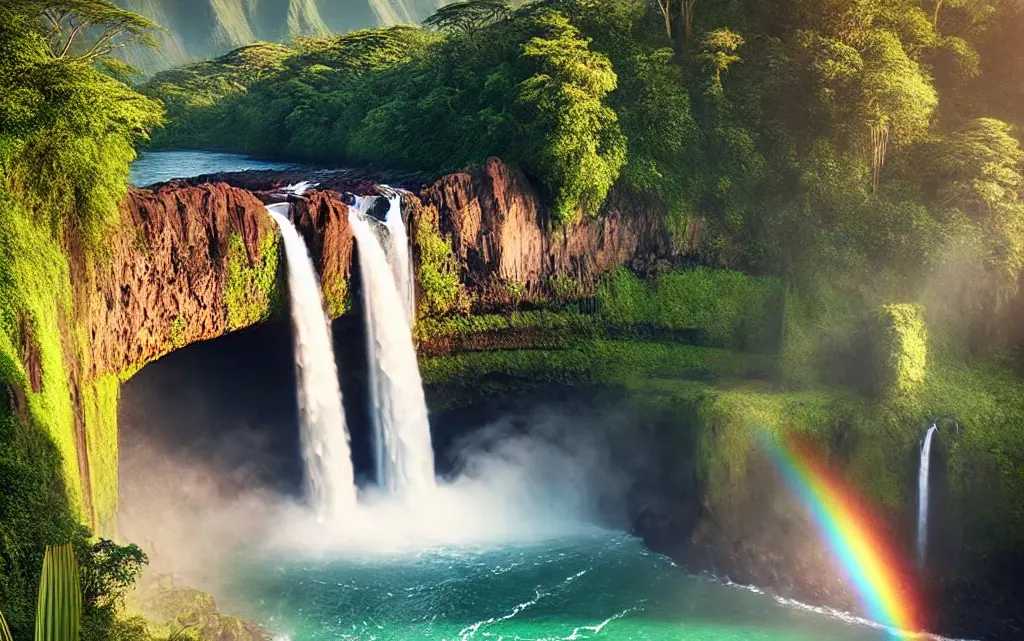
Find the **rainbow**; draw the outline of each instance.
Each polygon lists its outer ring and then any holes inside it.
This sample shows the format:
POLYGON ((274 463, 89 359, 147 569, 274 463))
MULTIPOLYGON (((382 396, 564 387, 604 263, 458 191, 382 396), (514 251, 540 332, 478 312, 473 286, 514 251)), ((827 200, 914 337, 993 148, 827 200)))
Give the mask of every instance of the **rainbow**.
POLYGON ((787 483, 802 501, 856 590, 869 618, 886 627, 895 638, 912 638, 921 636, 918 601, 912 593, 909 575, 900 559, 860 500, 823 463, 810 447, 794 438, 782 438, 765 433, 761 440, 770 458, 787 483))

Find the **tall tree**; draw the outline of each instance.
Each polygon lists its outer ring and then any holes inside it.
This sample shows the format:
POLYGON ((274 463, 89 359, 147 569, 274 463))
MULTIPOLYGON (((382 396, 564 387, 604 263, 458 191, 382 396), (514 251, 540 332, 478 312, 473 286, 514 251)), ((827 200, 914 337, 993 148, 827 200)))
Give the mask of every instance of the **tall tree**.
POLYGON ((670 38, 672 37, 671 24, 671 12, 672 8, 671 4, 671 0, 656 0, 657 7, 663 18, 666 34, 670 38))
POLYGON ((570 222, 578 217, 578 213, 595 214, 617 178, 626 159, 626 142, 620 128, 617 114, 602 101, 617 86, 617 77, 607 57, 590 49, 587 41, 561 12, 543 9, 531 18, 532 27, 538 34, 527 41, 522 48, 523 61, 532 74, 517 86, 517 100, 523 109, 523 126, 535 143, 530 155, 535 166, 543 169, 554 197, 553 214, 556 223, 570 222))
POLYGON ((441 7, 435 13, 424 20, 424 24, 440 30, 460 32, 471 38, 481 29, 486 26, 507 18, 511 14, 506 0, 460 0, 441 7))
POLYGON ((39 15, 43 26, 45 36, 50 45, 51 55, 56 59, 71 59, 90 63, 95 62, 116 70, 129 70, 128 65, 113 56, 116 51, 132 45, 157 46, 152 34, 160 28, 147 18, 116 6, 109 0, 13 0, 14 10, 25 15, 39 15))
POLYGON ((697 0, 681 0, 681 15, 683 20, 684 30, 684 38, 688 41, 692 38, 693 30, 693 23, 695 12, 695 8, 697 0))

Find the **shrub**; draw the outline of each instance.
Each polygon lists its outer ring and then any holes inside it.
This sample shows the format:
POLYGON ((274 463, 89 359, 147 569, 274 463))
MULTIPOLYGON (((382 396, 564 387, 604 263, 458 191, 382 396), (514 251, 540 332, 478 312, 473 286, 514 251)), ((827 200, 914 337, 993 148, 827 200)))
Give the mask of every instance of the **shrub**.
POLYGON ((468 298, 464 288, 459 279, 459 264, 453 253, 451 246, 436 228, 436 218, 433 223, 425 215, 416 219, 414 234, 414 244, 418 251, 419 261, 416 275, 420 290, 419 313, 423 316, 440 316, 455 312, 462 312, 468 310, 468 298))
POLYGON ((890 304, 882 307, 871 320, 870 336, 874 365, 874 382, 873 389, 874 393, 898 396, 911 396, 919 391, 925 379, 927 360, 927 335, 923 306, 912 304, 890 304))

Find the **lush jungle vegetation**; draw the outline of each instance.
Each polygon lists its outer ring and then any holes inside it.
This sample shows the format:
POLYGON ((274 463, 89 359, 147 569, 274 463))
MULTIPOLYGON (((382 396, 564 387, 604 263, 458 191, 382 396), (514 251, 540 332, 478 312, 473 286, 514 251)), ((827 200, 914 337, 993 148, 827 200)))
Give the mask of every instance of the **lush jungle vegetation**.
MULTIPOLYGON (((71 542, 93 591, 84 606, 83 639, 138 638, 146 629, 114 617, 118 602, 146 560, 141 550, 96 539, 78 523, 96 521, 102 507, 87 487, 96 470, 79 460, 82 433, 116 435, 116 382, 89 379, 89 349, 73 278, 88 278, 90 261, 103 260, 103 236, 120 221, 117 210, 137 144, 211 148, 340 165, 374 165, 440 174, 496 155, 522 168, 546 196, 553 228, 600 213, 610 192, 657 194, 675 230, 699 226, 701 243, 689 260, 707 269, 638 275, 622 270, 603 279, 597 323, 704 329, 711 346, 693 347, 611 341, 594 331, 567 350, 479 354, 424 361, 425 380, 463 394, 493 370, 540 382, 552 379, 627 386, 705 414, 724 444, 712 471, 744 465, 746 451, 735 445, 751 422, 787 422, 802 430, 865 436, 866 447, 853 472, 889 506, 902 502, 893 452, 909 451, 926 417, 954 413, 967 427, 957 465, 974 484, 977 503, 1018 506, 1011 513, 993 511, 976 525, 985 549, 1005 549, 1024 540, 1021 319, 1024 264, 1024 46, 1024 2, 1018 0, 543 0, 515 6, 495 0, 468 0, 447 5, 420 26, 403 26, 243 47, 221 58, 161 73, 135 89, 119 51, 149 43, 156 25, 104 0, 9 0, 0 5, 0 477, 0 606, 17 639, 30 636, 45 545, 71 542)), ((430 308, 450 311, 459 282, 446 271, 430 308)), ((432 318, 429 322, 455 334, 477 321, 432 318)), ((574 317, 560 321, 573 328, 595 322, 574 317)))
POLYGON ((471 0, 446 6, 420 27, 405 26, 299 40, 290 46, 255 44, 219 59, 159 74, 143 90, 167 105, 170 124, 154 136, 156 145, 218 148, 337 164, 373 164, 434 172, 453 170, 495 154, 519 165, 543 187, 549 197, 553 225, 596 214, 611 188, 657 192, 680 227, 695 217, 706 223, 700 262, 789 277, 811 289, 815 283, 841 284, 855 307, 934 293, 933 309, 971 325, 954 331, 986 344, 999 331, 1018 288, 1024 252, 1020 134, 1014 129, 1024 117, 1024 55, 1013 39, 1024 27, 1024 5, 1014 0, 948 2, 927 0, 841 0, 770 3, 735 0, 543 0, 514 8, 495 0, 471 0))
MULTIPOLYGON (((454 336, 485 326, 509 331, 537 325, 560 327, 561 349, 466 354, 425 360, 424 377, 447 400, 465 399, 482 386, 495 393, 543 382, 623 385, 659 404, 671 404, 713 428, 704 463, 708 483, 727 511, 749 455, 751 424, 764 423, 807 432, 848 461, 848 474, 888 509, 908 504, 914 489, 904 473, 924 425, 937 416, 954 416, 964 428, 950 448, 950 464, 971 530, 965 534, 972 561, 1000 565, 996 553, 1024 541, 1024 514, 1004 507, 1024 500, 1020 313, 1024 252, 1024 49, 1016 40, 1024 30, 1024 4, 1017 0, 793 0, 540 0, 515 6, 496 0, 468 0, 447 5, 418 27, 404 26, 297 40, 288 46, 255 44, 218 59, 158 74, 141 89, 167 106, 169 123, 153 136, 157 146, 213 148, 338 165, 367 165, 440 173, 498 156, 522 168, 547 198, 553 228, 600 214, 610 192, 656 194, 679 234, 699 226, 701 241, 690 262, 766 278, 760 282, 731 272, 613 273, 601 281, 598 319, 576 315, 425 319, 419 334, 454 336), (713 347, 775 346, 778 360, 766 386, 761 363, 697 346, 671 352, 649 344, 612 342, 596 324, 699 328, 713 347)), ((430 309, 455 309, 439 300, 430 293, 430 309)))
MULTIPOLYGON (((0 548, 0 616, 15 639, 31 639, 39 618, 46 619, 50 609, 37 605, 46 547, 70 544, 77 564, 81 611, 78 637, 84 641, 214 638, 228 627, 241 639, 262 638, 262 632, 218 612, 210 596, 175 586, 157 588, 154 604, 139 602, 132 611, 145 612, 150 620, 128 614, 123 602, 148 562, 146 554, 134 544, 123 545, 95 536, 83 523, 92 523, 110 533, 114 528, 105 518, 118 499, 101 493, 99 480, 117 474, 117 380, 112 376, 91 377, 84 302, 75 287, 91 277, 91 265, 105 258, 103 239, 121 221, 117 207, 128 186, 128 166, 136 157, 135 148, 163 118, 163 107, 123 82, 133 71, 116 55, 122 48, 150 44, 156 25, 105 0, 13 0, 0 4, 0 204, 0 548)), ((56 627, 57 636, 35 636, 39 639, 68 639, 56 627)))

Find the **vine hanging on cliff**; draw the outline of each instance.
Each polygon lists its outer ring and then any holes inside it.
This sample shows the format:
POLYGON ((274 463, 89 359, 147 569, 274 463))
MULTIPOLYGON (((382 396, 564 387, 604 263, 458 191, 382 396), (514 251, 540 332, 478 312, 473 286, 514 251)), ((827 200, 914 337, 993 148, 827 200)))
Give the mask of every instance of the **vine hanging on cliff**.
POLYGON ((889 139, 889 128, 887 123, 881 121, 871 125, 872 157, 872 192, 876 193, 880 180, 881 171, 884 165, 886 156, 889 139))

